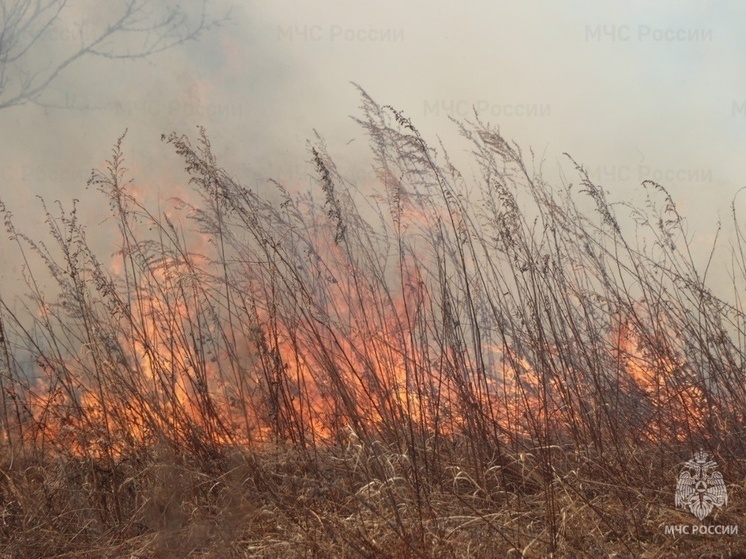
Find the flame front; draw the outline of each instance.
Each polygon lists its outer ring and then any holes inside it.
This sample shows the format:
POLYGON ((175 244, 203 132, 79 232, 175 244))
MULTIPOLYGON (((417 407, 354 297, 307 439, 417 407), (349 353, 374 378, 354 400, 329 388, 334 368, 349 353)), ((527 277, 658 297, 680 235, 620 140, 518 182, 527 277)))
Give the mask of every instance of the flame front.
POLYGON ((122 241, 107 273, 87 249, 82 233, 69 221, 80 247, 68 273, 71 279, 61 303, 41 305, 38 317, 53 331, 65 329, 68 343, 40 353, 39 378, 24 395, 24 416, 15 420, 25 439, 49 442, 59 450, 85 456, 118 456, 164 441, 208 455, 222 448, 285 441, 306 445, 333 444, 351 432, 394 441, 416 438, 429 444, 461 437, 546 446, 569 437, 596 442, 624 433, 637 441, 679 441, 710 427, 706 385, 676 345, 677 334, 664 310, 646 309, 618 296, 594 294, 594 281, 610 290, 609 271, 590 279, 596 257, 587 244, 563 258, 539 245, 518 242, 521 225, 507 191, 483 203, 499 217, 492 236, 471 231, 480 218, 447 189, 439 206, 425 195, 406 194, 392 172, 383 173, 390 213, 380 213, 381 233, 357 212, 351 194, 335 191, 333 174, 316 151, 326 199, 322 207, 308 194, 293 198, 280 186, 278 205, 230 181, 207 156, 206 162, 182 146, 193 160, 203 198, 187 205, 199 229, 188 234, 174 223, 176 214, 150 215, 136 198, 144 189, 124 189, 117 171, 105 180, 122 241))

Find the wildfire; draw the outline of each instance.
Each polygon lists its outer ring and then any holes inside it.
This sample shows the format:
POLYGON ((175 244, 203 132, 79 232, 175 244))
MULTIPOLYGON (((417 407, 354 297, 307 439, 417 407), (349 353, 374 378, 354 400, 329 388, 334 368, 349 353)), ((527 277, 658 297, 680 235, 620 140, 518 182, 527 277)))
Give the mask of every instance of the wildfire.
POLYGON ((635 331, 630 321, 621 321, 614 340, 624 372, 636 389, 641 406, 648 406, 648 413, 644 416, 640 430, 641 435, 649 440, 676 439, 684 441, 689 433, 703 429, 706 416, 706 398, 699 379, 688 369, 685 360, 672 349, 671 342, 676 337, 660 318, 656 329, 645 342, 635 331))
MULTIPOLYGON (((393 418, 403 422, 412 421, 425 431, 454 436, 469 423, 470 408, 485 411, 500 430, 528 437, 544 421, 563 421, 563 392, 554 379, 547 384, 531 362, 506 346, 485 344, 486 384, 479 390, 467 378, 477 370, 476 362, 455 348, 415 343, 415 336, 434 335, 431 322, 418 314, 431 296, 422 277, 415 274, 405 280, 409 290, 393 300, 385 300, 346 262, 351 281, 333 280, 337 292, 322 305, 295 308, 287 315, 267 302, 259 309, 256 295, 240 304, 253 305, 250 329, 244 324, 225 331, 225 324, 208 324, 196 311, 205 311, 199 276, 211 265, 208 256, 189 254, 182 260, 161 261, 150 276, 143 275, 130 303, 133 315, 121 316, 116 345, 120 360, 88 352, 83 359, 48 365, 30 393, 30 408, 38 429, 27 437, 42 436, 74 454, 88 456, 119 455, 134 446, 152 444, 163 431, 183 442, 205 436, 218 445, 248 445, 271 441, 283 433, 319 443, 335 440, 344 429, 379 429, 393 418), (75 379, 75 391, 65 391, 53 382, 60 374, 75 379), (241 357, 218 339, 241 336, 241 357)), ((690 429, 704 417, 701 392, 695 384, 672 383, 685 365, 672 354, 651 356, 628 322, 623 322, 609 343, 626 378, 622 385, 634 388, 642 408, 650 406, 638 424, 641 435, 652 441, 671 434, 682 439, 685 431, 661 424, 661 418, 680 417, 690 429)), ((121 275, 125 269, 119 262, 112 267, 121 275)))
MULTIPOLYGON (((643 311, 608 318, 601 328, 583 330, 548 302, 527 301, 537 310, 532 316, 522 312, 520 296, 496 312, 485 285, 470 282, 480 271, 479 253, 458 248, 467 245, 469 220, 465 210, 431 209, 413 196, 398 196, 399 183, 387 183, 394 210, 389 220, 395 236, 376 235, 363 224, 354 235, 340 223, 347 200, 336 200, 332 182, 326 186, 327 204, 324 217, 310 198, 288 199, 278 208, 255 200, 248 189, 234 193, 256 204, 250 211, 225 206, 213 182, 206 181, 211 214, 196 202, 188 204, 201 229, 186 236, 168 212, 160 219, 139 211, 138 218, 155 230, 147 236, 130 217, 119 216, 123 241, 104 279, 83 265, 85 279, 102 295, 97 303, 85 289, 70 323, 70 340, 79 341, 39 360, 41 376, 28 391, 26 438, 47 440, 69 453, 88 456, 118 456, 163 439, 209 454, 219 446, 252 445, 283 440, 306 444, 332 443, 349 430, 395 439, 403 426, 424 439, 456 436, 466 431, 485 436, 549 440, 571 432, 628 429, 647 441, 682 440, 693 430, 703 429, 706 416, 703 386, 674 347, 675 336, 662 317, 648 317, 657 326, 647 331, 634 321, 643 311)), ((137 198, 144 189, 117 190, 128 209, 145 207, 137 198)), ((522 275, 537 264, 511 255, 503 263, 522 275)), ((46 321, 56 310, 45 303, 38 312, 46 321)), ((525 281, 516 277, 503 283, 508 292, 525 281)), ((551 257, 537 258, 548 275, 551 257)), ((510 247, 495 240, 491 249, 510 247)), ((569 265, 578 274, 578 261, 569 265)))

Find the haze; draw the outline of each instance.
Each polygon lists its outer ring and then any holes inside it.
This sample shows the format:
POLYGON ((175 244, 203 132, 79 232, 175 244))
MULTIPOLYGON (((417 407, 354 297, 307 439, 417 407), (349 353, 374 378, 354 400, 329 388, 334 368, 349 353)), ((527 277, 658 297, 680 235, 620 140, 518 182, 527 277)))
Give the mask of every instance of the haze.
MULTIPOLYGON (((451 118, 472 118, 474 107, 526 150, 534 151, 549 181, 576 179, 562 152, 568 152, 608 189, 612 200, 626 200, 641 195, 640 181, 651 177, 668 188, 688 221, 695 248, 702 249, 713 240, 717 219, 728 221, 731 201, 745 181, 741 149, 746 121, 746 76, 742 71, 743 34, 738 25, 745 7, 732 3, 692 2, 631 2, 615 5, 531 0, 524 2, 368 2, 332 0, 321 3, 280 1, 214 2, 211 7, 216 16, 231 9, 231 21, 207 32, 198 40, 138 62, 83 58, 60 75, 36 102, 0 110, 0 195, 14 213, 21 228, 34 232, 42 216, 35 194, 67 203, 77 197, 94 210, 99 202, 85 185, 92 167, 101 167, 117 137, 127 128, 126 154, 137 183, 154 199, 178 193, 186 179, 178 159, 159 137, 172 131, 194 135, 198 124, 206 127, 224 167, 246 185, 261 189, 269 176, 300 187, 308 184, 306 140, 317 130, 347 173, 364 181, 371 167, 364 136, 349 116, 357 114, 358 94, 350 82, 357 83, 379 102, 402 110, 431 142, 441 139, 471 171, 451 118)), ((34 62, 42 68, 54 54, 76 46, 78 27, 106 20, 99 3, 79 2, 69 10, 34 62)), ((1 264, 5 281, 21 272, 3 237, 1 264)))

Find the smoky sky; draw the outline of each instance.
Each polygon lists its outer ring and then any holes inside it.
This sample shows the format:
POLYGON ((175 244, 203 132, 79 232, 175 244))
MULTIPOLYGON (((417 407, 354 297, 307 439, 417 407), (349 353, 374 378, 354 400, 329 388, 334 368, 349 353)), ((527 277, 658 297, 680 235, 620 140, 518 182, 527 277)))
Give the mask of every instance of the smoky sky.
MULTIPOLYGON (((205 126, 223 166, 240 181, 260 189, 269 175, 301 188, 309 182, 307 143, 317 129, 345 171, 361 179, 369 176, 371 161, 362 132, 350 117, 358 114, 359 96, 351 81, 360 85, 380 103, 392 105, 411 118, 428 140, 442 139, 467 174, 471 171, 469 156, 450 118, 472 118, 474 109, 530 153, 549 181, 574 180, 565 152, 587 168, 591 177, 604 185, 613 201, 639 198, 641 181, 650 178, 667 186, 686 218, 694 247, 704 249, 714 237, 717 219, 728 221, 731 201, 744 182, 744 162, 740 148, 746 135, 746 75, 741 71, 745 37, 739 28, 746 7, 701 1, 609 4, 534 0, 523 2, 367 2, 344 0, 314 2, 271 0, 235 3, 222 0, 211 3, 209 15, 217 18, 230 11, 230 20, 194 41, 143 60, 127 61, 85 57, 68 67, 36 102, 0 110, 0 195, 14 213, 20 228, 36 230, 42 217, 35 195, 66 201, 77 198, 93 213, 99 201, 84 185, 92 167, 101 167, 117 137, 128 129, 125 149, 130 169, 143 190, 154 197, 174 195, 187 181, 177 158, 159 136, 172 131, 195 135, 197 125, 205 126)), ((78 29, 101 24, 117 3, 70 2, 55 31, 28 63, 27 72, 46 66, 55 53, 74 48, 78 29)), ((5 275, 16 273, 4 237, 0 244, 5 275)))

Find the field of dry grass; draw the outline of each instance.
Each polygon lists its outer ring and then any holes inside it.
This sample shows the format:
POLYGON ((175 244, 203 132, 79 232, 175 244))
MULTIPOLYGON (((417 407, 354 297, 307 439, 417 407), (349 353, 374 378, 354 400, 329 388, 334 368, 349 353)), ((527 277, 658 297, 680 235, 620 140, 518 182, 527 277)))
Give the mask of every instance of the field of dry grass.
POLYGON ((644 207, 609 202, 606 191, 568 157, 576 179, 557 188, 547 184, 520 149, 480 120, 458 124, 481 176, 462 176, 442 148, 432 149, 405 115, 374 102, 363 91, 360 123, 369 137, 378 184, 375 188, 346 181, 320 139, 310 146, 318 192, 296 194, 280 183, 247 188, 221 168, 204 132, 194 141, 174 134, 163 139, 183 160, 194 191, 165 212, 144 206, 133 192, 121 137, 105 169, 94 172, 90 184, 109 204, 109 219, 94 232, 111 231, 113 256, 95 254, 86 220, 74 206, 44 209, 48 236, 20 231, 3 205, 5 228, 26 264, 27 295, 0 298, 0 558, 341 557, 400 558, 585 557, 745 557, 746 544, 740 534, 666 534, 669 525, 745 526, 746 315, 742 306, 746 259, 736 211, 733 238, 724 259, 734 292, 714 294, 692 256, 683 218, 663 185, 646 182, 644 207), (712 455, 727 484, 728 502, 701 521, 673 503, 679 471, 698 448, 712 455))
MULTIPOLYGON (((381 444, 369 447, 356 439, 310 454, 293 447, 276 446, 257 452, 229 452, 207 464, 157 448, 139 458, 122 458, 112 467, 81 458, 41 463, 35 460, 14 465, 2 484, 4 507, 2 533, 5 557, 198 557, 203 558, 284 557, 435 557, 440 558, 547 557, 552 551, 559 557, 743 557, 743 540, 738 536, 670 536, 662 531, 665 524, 693 524, 690 512, 675 509, 672 500, 672 467, 663 472, 642 455, 627 457, 639 470, 618 475, 582 452, 556 450, 556 473, 549 484, 544 481, 538 461, 532 454, 496 457, 476 471, 465 463, 458 447, 443 455, 437 469, 415 472, 409 457, 381 444), (548 519, 547 503, 550 496, 555 518, 548 519)), ((739 524, 743 516, 743 489, 733 485, 730 506, 708 521, 721 524, 739 524)))

